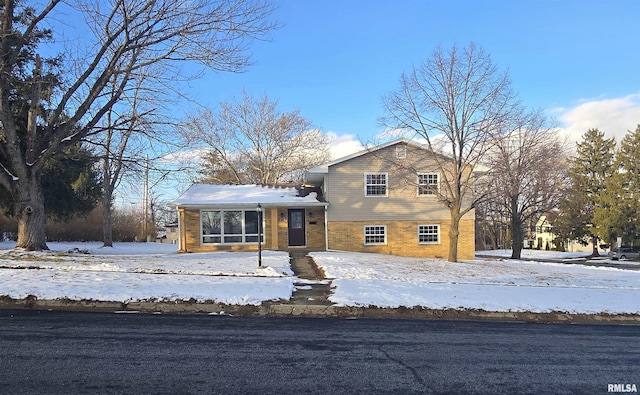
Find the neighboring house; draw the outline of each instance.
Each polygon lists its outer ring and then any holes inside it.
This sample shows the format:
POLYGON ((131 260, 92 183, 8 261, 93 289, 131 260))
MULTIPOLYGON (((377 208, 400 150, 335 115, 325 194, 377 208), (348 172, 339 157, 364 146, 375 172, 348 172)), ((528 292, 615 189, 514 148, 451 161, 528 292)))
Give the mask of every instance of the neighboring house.
MULTIPOLYGON (((555 241, 559 236, 553 232, 554 223, 559 213, 558 211, 554 210, 541 215, 536 224, 528 240, 525 240, 525 248, 531 248, 543 250, 547 249, 554 250, 557 248, 555 241)), ((587 245, 584 245, 575 240, 566 240, 564 248, 568 252, 593 252, 593 245, 590 241, 587 245)))
MULTIPOLYGON (((448 257, 450 214, 446 206, 438 200, 434 192, 440 188, 441 173, 435 162, 447 159, 410 140, 401 139, 354 154, 311 169, 306 174, 305 184, 300 187, 271 187, 252 185, 194 185, 171 205, 178 210, 180 251, 245 250, 257 250, 258 230, 256 209, 259 203, 263 209, 263 247, 282 251, 301 248, 312 250, 339 250, 383 253, 408 256, 448 257)), ((474 210, 461 219, 458 252, 459 259, 474 259, 474 210)))
POLYGON ((173 222, 168 224, 165 226, 165 241, 160 241, 163 242, 167 242, 170 244, 178 244, 178 224, 177 222, 173 222))
POLYGON ((535 226, 533 236, 530 243, 529 248, 552 250, 557 249, 554 240, 558 237, 553 232, 553 223, 557 216, 557 212, 550 212, 540 216, 535 226))

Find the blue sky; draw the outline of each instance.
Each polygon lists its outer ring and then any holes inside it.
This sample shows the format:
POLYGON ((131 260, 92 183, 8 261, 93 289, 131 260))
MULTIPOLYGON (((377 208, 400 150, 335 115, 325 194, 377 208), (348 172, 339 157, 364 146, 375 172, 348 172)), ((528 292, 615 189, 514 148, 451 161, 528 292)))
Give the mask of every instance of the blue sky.
MULTIPOLYGON (((544 109, 572 141, 578 141, 588 128, 598 128, 619 141, 627 130, 634 130, 640 119, 640 0, 573 0, 569 1, 527 0, 272 0, 278 7, 274 16, 283 26, 272 33, 270 41, 253 43, 251 50, 254 64, 243 73, 209 73, 191 84, 186 92, 202 105, 216 109, 219 102, 239 97, 244 89, 253 96, 268 95, 271 100, 278 100, 280 112, 296 109, 331 137, 334 157, 341 157, 361 149, 360 143, 379 142, 378 134, 383 131, 377 120, 382 115, 381 96, 398 87, 401 74, 428 58, 439 44, 446 49, 455 44, 463 46, 473 42, 483 47, 501 70, 507 70, 524 105, 530 108, 544 109)), ((168 184, 160 194, 163 200, 174 200, 189 184, 186 180, 178 186, 168 184)), ((122 191, 126 201, 139 202, 140 191, 122 191)), ((193 108, 176 107, 174 116, 178 119, 193 108)))
POLYGON ((628 129, 635 129, 640 119, 640 0, 588 1, 505 1, 329 0, 274 0, 278 8, 274 16, 284 27, 271 34, 271 41, 255 43, 252 48, 254 65, 241 74, 208 74, 194 84, 192 93, 202 105, 215 108, 218 103, 240 95, 243 89, 253 95, 267 94, 272 100, 278 100, 281 112, 297 108, 321 130, 335 134, 335 142, 372 141, 382 129, 376 120, 382 115, 381 96, 397 87, 400 75, 426 59, 438 45, 449 48, 455 43, 463 47, 472 41, 483 47, 501 70, 508 70, 514 87, 527 107, 545 109, 576 141, 589 127, 597 127, 619 140, 628 129))

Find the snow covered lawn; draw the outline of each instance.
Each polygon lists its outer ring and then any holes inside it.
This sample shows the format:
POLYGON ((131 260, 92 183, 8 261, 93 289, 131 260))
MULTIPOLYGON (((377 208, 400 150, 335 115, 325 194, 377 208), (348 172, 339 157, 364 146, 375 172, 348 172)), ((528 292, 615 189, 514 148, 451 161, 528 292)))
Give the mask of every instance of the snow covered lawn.
POLYGON ((290 268, 288 254, 284 252, 263 251, 263 269, 258 268, 257 253, 209 253, 177 254, 175 245, 152 243, 116 243, 113 248, 101 248, 101 243, 49 243, 50 252, 23 252, 10 249, 16 244, 2 243, 0 253, 0 295, 7 295, 15 299, 20 299, 33 295, 40 299, 60 299, 126 302, 139 301, 178 301, 183 300, 210 301, 229 304, 258 305, 267 300, 289 300, 293 291, 293 273, 290 268))
POLYGON ((338 305, 351 306, 411 307, 418 306, 436 309, 480 309, 488 311, 512 311, 590 313, 640 313, 640 272, 619 269, 555 263, 504 260, 497 258, 452 263, 436 259, 393 257, 382 255, 344 252, 317 252, 311 254, 329 278, 334 278, 335 294, 329 299, 338 305))
MULTIPOLYGON (((329 299, 338 306, 414 307, 468 309, 481 309, 489 311, 513 311, 589 313, 640 313, 640 271, 551 263, 503 260, 499 251, 497 257, 454 263, 441 260, 343 252, 317 252, 311 254, 332 281, 334 293, 329 299)), ((263 251, 263 269, 257 267, 257 253, 243 253, 233 252, 177 254, 175 245, 152 243, 117 243, 114 248, 100 248, 101 243, 49 243, 52 252, 23 252, 12 250, 13 244, 0 244, 0 294, 19 300, 32 294, 40 299, 98 300, 119 302, 192 300, 245 305, 258 305, 265 301, 290 299, 297 280, 290 269, 288 254, 283 252, 263 251)))

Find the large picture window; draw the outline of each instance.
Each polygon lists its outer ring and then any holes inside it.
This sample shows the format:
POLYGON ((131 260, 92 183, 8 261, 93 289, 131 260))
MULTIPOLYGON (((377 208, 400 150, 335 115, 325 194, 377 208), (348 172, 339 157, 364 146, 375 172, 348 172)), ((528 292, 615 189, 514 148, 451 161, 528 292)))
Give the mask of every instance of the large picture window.
POLYGON ((387 196, 387 173, 365 173, 365 196, 387 196))
POLYGON ((434 173, 426 173, 422 174, 418 174, 418 195, 421 196, 434 195, 438 191, 439 187, 439 179, 438 174, 434 173))
MULTIPOLYGON (((202 235, 201 239, 203 244, 231 244, 254 243, 258 243, 258 213, 254 210, 204 210, 200 212, 202 235)), ((264 240, 264 231, 262 235, 262 240, 264 240)))
POLYGON ((434 225, 418 225, 418 240, 419 244, 440 244, 440 239, 439 234, 440 226, 436 224, 434 225))
POLYGON ((364 227, 364 245, 386 245, 386 226, 382 225, 368 225, 364 227))

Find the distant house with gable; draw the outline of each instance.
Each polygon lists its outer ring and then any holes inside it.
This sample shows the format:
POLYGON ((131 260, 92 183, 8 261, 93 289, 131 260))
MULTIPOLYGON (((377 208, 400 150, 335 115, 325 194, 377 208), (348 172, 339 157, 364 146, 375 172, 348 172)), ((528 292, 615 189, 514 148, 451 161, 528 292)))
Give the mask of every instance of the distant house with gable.
POLYGON ((535 225, 530 231, 527 239, 524 243, 524 248, 529 248, 543 250, 555 250, 561 248, 568 252, 593 252, 593 243, 590 241, 583 243, 576 240, 561 240, 558 235, 554 231, 554 225, 560 213, 558 210, 552 210, 541 215, 538 219, 535 225), (562 245, 557 245, 558 241, 562 245))
MULTIPOLYGON (((434 192, 440 186, 441 174, 433 152, 413 141, 400 139, 345 157, 311 169, 306 173, 304 184, 296 187, 241 185, 194 184, 170 206, 178 211, 178 242, 180 252, 225 251, 249 251, 257 249, 259 225, 258 204, 262 211, 262 248, 286 251, 294 249, 359 251, 423 257, 444 257, 448 256, 450 213, 446 206, 438 200, 434 192)), ((472 210, 461 219, 458 252, 459 259, 474 259, 474 214, 472 210)))

